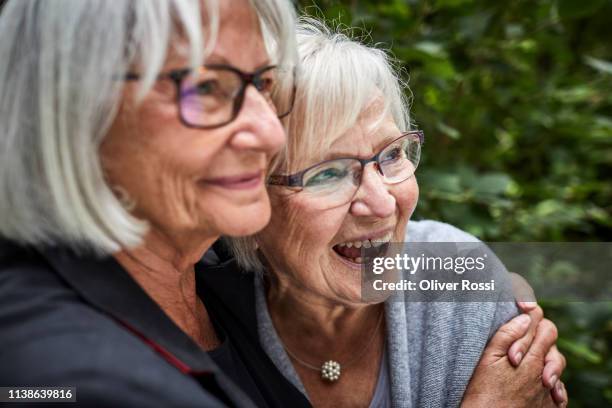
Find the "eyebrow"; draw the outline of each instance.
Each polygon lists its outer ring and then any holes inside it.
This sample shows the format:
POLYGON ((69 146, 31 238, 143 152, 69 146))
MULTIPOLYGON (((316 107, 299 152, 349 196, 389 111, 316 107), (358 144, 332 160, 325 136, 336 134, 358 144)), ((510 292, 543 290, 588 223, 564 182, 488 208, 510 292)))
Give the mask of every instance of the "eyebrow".
MULTIPOLYGON (((363 159, 370 158, 373 154, 366 157, 361 157, 355 154, 336 152, 334 152, 324 156, 320 161, 325 161, 346 158, 355 158, 355 157, 363 159)), ((397 133, 394 133, 389 132, 379 144, 375 147, 374 151, 379 152, 390 143, 394 140, 400 137, 400 136, 405 133, 401 131, 397 133)))
MULTIPOLYGON (((204 64, 211 64, 209 65, 218 64, 234 66, 234 64, 230 63, 228 59, 221 55, 213 54, 206 58, 204 64)), ((263 62, 255 66, 254 70, 252 71, 256 71, 267 66, 273 65, 268 57, 263 62)), ((240 67, 235 67, 239 69, 244 70, 240 67)))

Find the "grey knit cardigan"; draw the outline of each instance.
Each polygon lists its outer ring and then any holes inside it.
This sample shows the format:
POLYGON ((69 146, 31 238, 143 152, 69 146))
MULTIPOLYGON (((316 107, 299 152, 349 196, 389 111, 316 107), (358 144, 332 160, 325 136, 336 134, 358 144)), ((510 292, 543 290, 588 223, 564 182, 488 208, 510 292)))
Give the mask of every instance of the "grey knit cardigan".
MULTIPOLYGON (((511 302, 408 302, 388 301, 385 305, 387 335, 386 344, 388 356, 392 407, 397 408, 420 407, 455 407, 459 406, 468 383, 488 340, 502 324, 518 314, 517 306, 511 302)), ((258 330, 262 346, 279 370, 299 389, 306 395, 305 390, 274 328, 268 311, 261 279, 255 279, 255 289, 258 330)), ((434 221, 409 221, 405 242, 478 242, 475 237, 450 225, 434 221)))

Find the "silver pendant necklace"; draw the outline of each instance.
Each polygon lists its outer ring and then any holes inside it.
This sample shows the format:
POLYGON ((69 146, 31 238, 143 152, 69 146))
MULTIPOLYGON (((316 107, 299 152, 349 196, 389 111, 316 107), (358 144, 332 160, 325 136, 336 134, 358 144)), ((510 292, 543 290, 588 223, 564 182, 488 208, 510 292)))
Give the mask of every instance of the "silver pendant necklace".
MULTIPOLYGON (((316 366, 304 361, 298 357, 283 344, 283 347, 289 356, 299 364, 307 368, 320 372, 322 380, 332 383, 337 381, 340 379, 342 367, 338 361, 332 360, 327 360, 321 366, 316 366)), ((343 364, 345 368, 360 359, 370 347, 377 333, 384 316, 384 307, 379 315, 378 320, 373 333, 368 342, 359 354, 343 364)))

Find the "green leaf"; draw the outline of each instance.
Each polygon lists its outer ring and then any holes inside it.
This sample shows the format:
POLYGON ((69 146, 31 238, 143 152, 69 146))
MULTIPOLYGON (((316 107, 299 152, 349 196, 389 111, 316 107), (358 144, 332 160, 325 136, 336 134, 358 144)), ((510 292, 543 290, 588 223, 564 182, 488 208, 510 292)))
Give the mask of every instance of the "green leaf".
POLYGON ((464 191, 461 185, 460 177, 456 174, 439 172, 437 171, 431 171, 427 172, 422 172, 420 177, 422 184, 426 185, 428 189, 452 193, 460 193, 464 191))
POLYGON ((446 52, 441 44, 435 42, 429 41, 422 41, 414 45, 414 48, 427 54, 434 57, 440 58, 444 58, 447 56, 446 52))
POLYGON ((585 63, 596 70, 607 74, 612 74, 612 63, 604 60, 588 56, 585 56, 584 59, 585 63))
POLYGON ((460 132, 456 129, 443 123, 444 122, 438 122, 436 126, 438 130, 450 138, 454 140, 458 140, 461 136, 460 132))
POLYGON ((596 95, 596 90, 587 85, 578 85, 571 88, 564 89, 560 89, 554 92, 552 96, 556 99, 563 103, 580 103, 588 101, 596 95))
POLYGON ((408 19, 411 15, 410 6, 401 0, 394 0, 389 3, 382 3, 378 4, 378 9, 381 14, 387 16, 392 16, 399 19, 408 19))
POLYGON ((590 349, 588 346, 565 338, 559 337, 557 341, 559 348, 575 355, 593 364, 597 364, 601 363, 602 359, 601 355, 590 349))
POLYGON ((512 182, 512 180, 508 175, 504 174, 488 174, 478 178, 476 185, 473 186, 476 193, 479 194, 489 194, 498 195, 506 192, 509 188, 512 182))

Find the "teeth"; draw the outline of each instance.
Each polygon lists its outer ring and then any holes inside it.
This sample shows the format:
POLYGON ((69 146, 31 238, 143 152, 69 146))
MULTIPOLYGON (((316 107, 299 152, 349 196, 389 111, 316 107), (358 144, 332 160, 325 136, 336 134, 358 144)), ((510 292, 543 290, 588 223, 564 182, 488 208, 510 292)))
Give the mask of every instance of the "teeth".
POLYGON ((378 247, 384 244, 389 242, 392 238, 392 231, 386 235, 372 240, 367 239, 362 241, 355 241, 338 244, 339 247, 343 247, 345 246, 349 248, 355 247, 356 248, 361 248, 361 247, 365 248, 378 247))
POLYGON ((354 259, 356 263, 362 263, 362 259, 363 261, 362 257, 357 257, 354 259))
POLYGON ((375 241, 371 242, 376 245, 374 246, 379 246, 390 241, 392 237, 392 232, 389 232, 388 234, 382 237, 375 239, 375 241))

